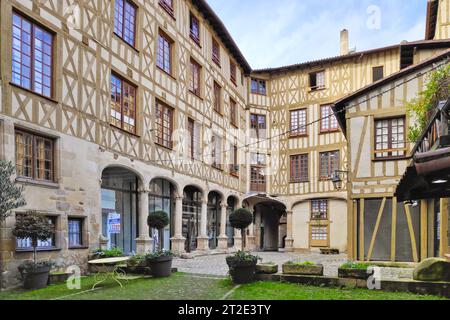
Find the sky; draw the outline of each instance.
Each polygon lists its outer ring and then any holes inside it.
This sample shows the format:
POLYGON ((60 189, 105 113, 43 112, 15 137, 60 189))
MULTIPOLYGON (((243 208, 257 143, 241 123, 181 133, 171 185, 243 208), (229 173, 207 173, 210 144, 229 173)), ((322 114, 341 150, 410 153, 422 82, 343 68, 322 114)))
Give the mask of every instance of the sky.
POLYGON ((249 63, 255 69, 288 65, 340 55, 340 30, 345 28, 349 30, 349 36, 350 48, 355 48, 360 51, 389 45, 398 44, 404 40, 408 41, 423 40, 425 35, 426 9, 426 0, 206 0, 222 20, 249 63))

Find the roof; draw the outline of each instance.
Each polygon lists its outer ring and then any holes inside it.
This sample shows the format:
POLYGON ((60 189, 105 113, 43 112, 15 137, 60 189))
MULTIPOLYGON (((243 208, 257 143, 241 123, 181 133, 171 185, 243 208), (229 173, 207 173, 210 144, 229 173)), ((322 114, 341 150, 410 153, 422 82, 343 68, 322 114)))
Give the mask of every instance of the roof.
POLYGON ((426 25, 425 38, 426 40, 430 40, 434 38, 435 36, 436 27, 438 10, 439 6, 439 1, 435 0, 429 0, 427 4, 427 10, 426 25))
POLYGON ((410 42, 403 42, 399 44, 382 47, 363 51, 355 52, 345 55, 337 56, 316 60, 314 60, 297 64, 273 68, 257 69, 251 73, 256 74, 270 73, 272 74, 281 73, 299 70, 300 69, 309 68, 327 63, 340 62, 349 59, 361 58, 362 56, 382 52, 398 49, 413 48, 419 48, 423 49, 434 48, 450 47, 450 38, 445 40, 422 40, 410 42))
POLYGON ((193 6, 194 4, 203 15, 205 19, 209 22, 226 47, 232 55, 244 70, 245 74, 250 74, 252 70, 249 64, 242 53, 232 37, 221 20, 205 0, 192 0, 193 6))
POLYGON ((360 89, 345 97, 335 102, 332 108, 335 114, 337 114, 337 119, 345 135, 346 135, 346 129, 345 112, 341 111, 346 108, 346 107, 349 102, 359 97, 360 96, 368 93, 379 87, 405 76, 415 72, 425 67, 438 61, 443 60, 450 57, 450 48, 444 52, 436 56, 426 60, 422 61, 422 62, 408 67, 369 85, 360 89))

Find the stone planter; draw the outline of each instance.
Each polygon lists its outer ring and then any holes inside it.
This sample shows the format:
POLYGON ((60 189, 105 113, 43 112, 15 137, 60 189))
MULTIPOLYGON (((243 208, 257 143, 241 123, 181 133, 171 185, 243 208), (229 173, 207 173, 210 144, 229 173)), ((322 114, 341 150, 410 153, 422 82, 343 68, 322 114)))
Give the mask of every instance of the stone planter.
POLYGON ((151 259, 147 260, 147 264, 151 271, 152 276, 156 278, 165 277, 170 277, 172 272, 172 263, 173 257, 171 256, 163 256, 153 259, 151 259))
POLYGON ((26 289, 41 289, 46 287, 48 282, 50 270, 50 266, 40 266, 25 270, 21 270, 22 277, 24 282, 22 286, 26 289))
POLYGON ((303 265, 288 263, 282 265, 283 274, 300 275, 308 275, 323 276, 323 265, 303 265))
POLYGON ((48 279, 48 285, 52 285, 61 283, 66 282, 69 277, 72 274, 70 273, 61 272, 59 273, 50 273, 48 279))
POLYGON ((366 269, 349 269, 339 268, 338 271, 338 277, 341 278, 359 279, 366 280, 372 275, 366 271, 368 270, 366 269))
POLYGON ((276 264, 259 264, 257 265, 256 266, 256 274, 276 274, 278 271, 278 265, 276 264))

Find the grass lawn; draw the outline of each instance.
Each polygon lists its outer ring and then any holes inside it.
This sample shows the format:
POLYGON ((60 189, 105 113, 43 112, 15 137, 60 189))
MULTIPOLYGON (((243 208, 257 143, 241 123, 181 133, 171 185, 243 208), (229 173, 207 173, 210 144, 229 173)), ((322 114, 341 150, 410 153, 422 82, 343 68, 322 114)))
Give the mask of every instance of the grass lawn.
POLYGON ((219 300, 227 295, 227 300, 435 300, 443 298, 432 296, 422 296, 406 293, 391 293, 379 291, 372 291, 361 289, 345 289, 316 287, 276 282, 259 282, 247 285, 236 287, 227 279, 208 278, 178 273, 169 278, 159 279, 137 279, 124 284, 123 289, 113 282, 109 282, 93 291, 91 289, 95 282, 93 277, 83 277, 81 283, 83 287, 79 290, 68 290, 65 284, 53 285, 41 290, 29 291, 16 290, 0 292, 0 300, 49 300, 53 299, 70 300, 219 300))

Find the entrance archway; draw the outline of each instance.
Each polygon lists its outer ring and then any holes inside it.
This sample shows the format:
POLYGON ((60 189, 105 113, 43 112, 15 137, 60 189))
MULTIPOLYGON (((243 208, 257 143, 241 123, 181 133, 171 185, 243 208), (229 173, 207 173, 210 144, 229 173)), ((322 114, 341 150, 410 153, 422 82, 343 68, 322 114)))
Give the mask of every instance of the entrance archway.
POLYGON ((104 170, 102 174, 101 196, 102 216, 102 233, 108 240, 108 248, 120 248, 124 253, 128 254, 136 251, 136 240, 138 233, 138 207, 138 193, 139 177, 132 171, 122 167, 109 167, 104 170))
POLYGON ((209 249, 216 249, 218 245, 218 238, 220 234, 220 223, 221 219, 220 218, 221 210, 220 206, 223 196, 217 192, 213 191, 208 194, 207 224, 207 233, 209 240, 209 249))
POLYGON ((185 245, 185 251, 188 252, 195 251, 197 247, 197 237, 199 236, 201 213, 201 205, 203 193, 198 187, 192 186, 186 186, 183 191, 183 208, 182 229, 182 233, 184 238, 186 238, 185 245))

